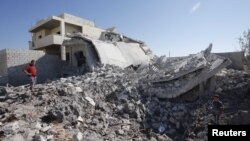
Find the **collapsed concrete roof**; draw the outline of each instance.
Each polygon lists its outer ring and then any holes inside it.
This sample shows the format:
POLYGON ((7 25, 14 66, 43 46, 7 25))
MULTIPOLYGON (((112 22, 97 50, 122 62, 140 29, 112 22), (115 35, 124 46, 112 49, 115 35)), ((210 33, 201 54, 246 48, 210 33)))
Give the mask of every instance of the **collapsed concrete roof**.
MULTIPOLYGON (((178 61, 172 62, 168 62, 152 65, 151 52, 146 47, 143 42, 137 41, 126 37, 122 37, 118 34, 113 32, 106 32, 103 34, 109 36, 104 36, 99 40, 93 39, 89 37, 80 34, 76 35, 73 35, 71 40, 64 41, 63 45, 68 46, 82 45, 86 48, 93 48, 96 50, 99 62, 105 65, 108 64, 118 66, 124 68, 131 66, 138 66, 140 65, 142 69, 145 65, 151 67, 151 72, 146 72, 152 75, 148 78, 148 82, 152 84, 149 93, 154 94, 161 98, 175 98, 193 89, 193 88, 206 81, 213 76, 222 69, 227 66, 231 64, 230 59, 220 56, 211 53, 212 47, 212 43, 208 48, 201 52, 181 59, 178 61)), ((89 54, 86 55, 87 60, 93 60, 93 55, 90 55, 89 51, 84 51, 89 54)), ((89 66, 93 65, 93 61, 87 61, 89 66)))
MULTIPOLYGON (((193 55, 191 55, 176 62, 175 62, 171 65, 170 65, 158 72, 160 75, 149 80, 153 85, 150 93, 155 93, 155 96, 156 95, 161 98, 175 98, 189 91, 203 82, 207 80, 213 76, 222 69, 227 66, 231 64, 231 61, 227 58, 213 54, 211 53, 212 45, 211 43, 210 46, 205 50, 200 52, 200 53, 193 55), (156 92, 155 89, 157 89, 157 93, 154 92, 156 92), (162 89, 162 92, 158 92, 161 91, 162 89)), ((161 69, 156 69, 159 70, 161 69)))
MULTIPOLYGON (((75 34, 71 35, 71 39, 69 40, 65 40, 62 45, 69 46, 80 45, 87 46, 94 49, 98 55, 98 59, 100 63, 106 65, 106 64, 120 66, 118 67, 125 68, 129 66, 145 65, 149 63, 150 61, 151 56, 151 52, 147 46, 142 42, 134 40, 125 36, 120 36, 118 37, 119 34, 112 32, 105 32, 100 40, 94 39, 90 37, 82 35, 83 34, 75 34)), ((86 54, 86 59, 90 61, 92 56, 86 54)), ((88 64, 89 66, 93 65, 93 61, 88 62, 87 60, 88 64)), ((88 52, 86 49, 86 53, 88 52)))

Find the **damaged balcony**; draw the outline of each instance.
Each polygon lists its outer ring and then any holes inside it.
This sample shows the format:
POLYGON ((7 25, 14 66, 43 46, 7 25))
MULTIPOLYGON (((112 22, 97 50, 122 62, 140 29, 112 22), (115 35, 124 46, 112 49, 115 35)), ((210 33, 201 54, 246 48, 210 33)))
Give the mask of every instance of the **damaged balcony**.
POLYGON ((48 35, 40 39, 36 39, 38 40, 32 42, 31 40, 29 43, 29 49, 41 49, 45 47, 47 47, 53 45, 61 45, 65 38, 66 37, 64 37, 60 35, 48 35))

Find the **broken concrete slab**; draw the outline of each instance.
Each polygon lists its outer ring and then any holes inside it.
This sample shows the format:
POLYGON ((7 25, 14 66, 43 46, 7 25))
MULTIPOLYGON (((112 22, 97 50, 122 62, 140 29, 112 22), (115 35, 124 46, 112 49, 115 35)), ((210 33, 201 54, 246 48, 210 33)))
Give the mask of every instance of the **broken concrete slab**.
MULTIPOLYGON (((113 43, 114 42, 108 42, 91 38, 89 37, 77 34, 78 35, 72 35, 72 39, 71 40, 67 40, 62 43, 66 46, 74 46, 79 45, 83 47, 81 48, 91 48, 94 52, 90 52, 89 53, 87 49, 85 55, 87 60, 88 66, 96 66, 98 61, 102 64, 107 65, 105 64, 115 65, 120 67, 125 68, 129 66, 135 66, 143 64, 148 64, 150 61, 150 55, 144 50, 143 46, 144 44, 136 42, 125 42, 117 41, 113 43), (94 51, 97 55, 96 57, 94 51)), ((147 49, 149 48, 144 48, 147 49)))
POLYGON ((211 49, 211 45, 210 47, 203 51, 195 55, 192 55, 186 58, 179 61, 174 69, 170 67, 169 70, 167 67, 165 72, 167 75, 163 76, 162 74, 160 78, 155 77, 151 82, 153 83, 153 87, 150 91, 149 93, 154 93, 154 86, 155 84, 156 88, 161 88, 155 93, 157 97, 164 98, 175 98, 189 91, 196 86, 212 77, 213 76, 222 69, 229 65, 232 62, 227 58, 226 58, 213 54, 210 53, 211 49), (196 61, 191 61, 194 60, 196 61))

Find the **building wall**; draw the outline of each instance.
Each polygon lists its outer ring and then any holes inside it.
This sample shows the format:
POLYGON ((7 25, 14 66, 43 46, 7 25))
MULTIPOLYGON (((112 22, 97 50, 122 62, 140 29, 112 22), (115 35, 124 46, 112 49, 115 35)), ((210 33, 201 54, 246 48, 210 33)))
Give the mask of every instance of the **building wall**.
POLYGON ((42 20, 42 22, 38 22, 35 26, 31 28, 31 30, 38 27, 38 26, 42 26, 42 24, 46 24, 46 22, 50 22, 50 20, 55 20, 60 21, 60 22, 65 24, 52 29, 43 29, 39 31, 32 34, 32 41, 34 41, 30 43, 30 49, 34 50, 36 49, 40 49, 47 46, 52 45, 61 45, 64 39, 67 39, 67 37, 63 35, 62 37, 61 35, 64 34, 76 32, 80 32, 86 35, 95 39, 100 39, 100 37, 103 31, 105 31, 106 30, 95 27, 95 22, 91 21, 75 16, 65 13, 64 13, 58 16, 55 16, 49 17, 45 20, 42 20), (64 27, 65 33, 61 31, 60 31, 62 27, 63 29, 64 27), (58 32, 60 32, 60 36, 50 36, 53 35, 58 35, 58 32))
POLYGON ((87 26, 83 26, 83 27, 82 31, 83 29, 82 33, 96 39, 100 39, 101 35, 102 32, 106 30, 104 30, 99 28, 87 26))
POLYGON ((74 46, 66 47, 66 53, 69 53, 70 55, 70 65, 75 66, 77 66, 77 61, 75 56, 74 53, 80 51, 84 52, 84 46, 82 45, 83 46, 80 45, 78 46, 74 46))
POLYGON ((227 68, 237 69, 239 70, 243 70, 243 63, 244 53, 242 52, 227 52, 225 53, 214 53, 216 54, 224 57, 228 57, 232 62, 227 68))
POLYGON ((45 30, 44 29, 39 31, 35 33, 34 32, 35 40, 36 40, 40 39, 44 37, 45 37, 45 30), (38 37, 41 36, 41 38, 38 37))
POLYGON ((7 76, 7 65, 6 58, 7 60, 6 55, 6 49, 2 50, 0 52, 0 76, 7 76))
POLYGON ((78 23, 82 25, 86 25, 94 27, 95 25, 93 21, 90 21, 76 16, 65 13, 62 14, 58 16, 62 18, 66 21, 64 22, 67 22, 78 23))
POLYGON ((50 80, 60 77, 61 67, 61 62, 58 56, 45 54, 43 51, 34 51, 18 49, 6 49, 6 53, 7 59, 6 59, 8 75, 8 83, 15 86, 21 85, 30 83, 28 78, 23 71, 23 68, 33 59, 37 61, 38 79, 37 77, 38 83, 42 83, 49 79, 50 80))
POLYGON ((82 32, 82 30, 80 26, 78 26, 70 24, 65 23, 65 34, 69 33, 73 33, 82 32))
POLYGON ((0 85, 3 85, 7 83, 8 79, 7 75, 8 75, 7 69, 6 54, 6 50, 4 49, 5 50, 1 50, 0 53, 0 85))
POLYGON ((50 30, 50 34, 57 34, 57 32, 60 32, 60 26, 57 27, 50 30))

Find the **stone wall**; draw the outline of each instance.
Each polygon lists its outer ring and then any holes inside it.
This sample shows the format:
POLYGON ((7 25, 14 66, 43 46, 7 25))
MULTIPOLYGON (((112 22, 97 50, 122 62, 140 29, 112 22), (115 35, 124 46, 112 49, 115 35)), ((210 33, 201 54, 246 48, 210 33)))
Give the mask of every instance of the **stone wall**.
POLYGON ((5 71, 9 72, 8 73, 7 78, 8 76, 8 83, 15 86, 27 84, 29 83, 29 81, 28 77, 24 74, 23 69, 27 63, 28 64, 33 59, 37 61, 38 77, 37 79, 38 83, 43 83, 47 80, 51 80, 60 77, 61 69, 61 61, 59 57, 54 55, 48 55, 46 54, 42 51, 34 51, 22 49, 6 49, 6 61, 7 67, 5 71))

